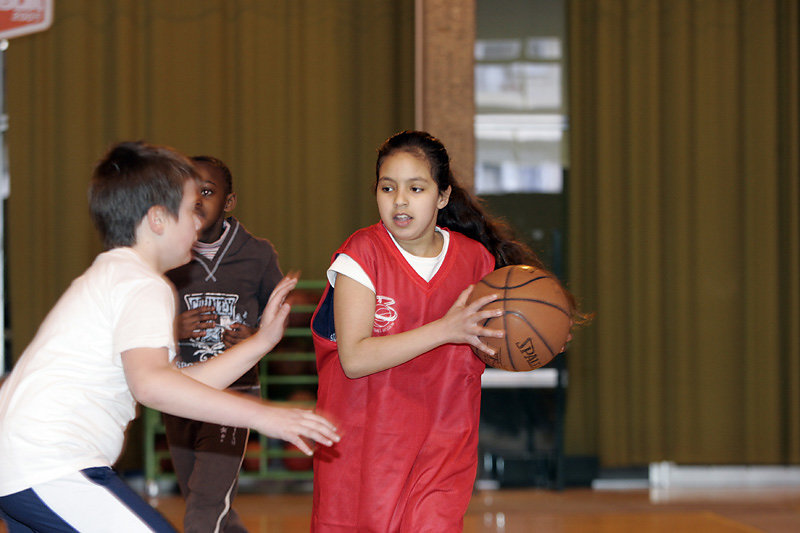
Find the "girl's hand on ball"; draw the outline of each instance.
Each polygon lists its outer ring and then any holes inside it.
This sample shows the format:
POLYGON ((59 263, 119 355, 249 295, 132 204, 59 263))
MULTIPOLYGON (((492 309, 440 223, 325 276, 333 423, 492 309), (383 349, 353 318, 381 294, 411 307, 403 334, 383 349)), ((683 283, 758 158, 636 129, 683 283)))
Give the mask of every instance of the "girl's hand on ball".
POLYGON ((498 309, 481 310, 485 306, 498 298, 496 294, 487 295, 468 304, 467 301, 473 288, 472 284, 461 293, 454 304, 442 319, 451 337, 450 342, 460 344, 469 344, 493 356, 494 351, 480 340, 480 337, 487 337, 502 338, 505 333, 501 330, 490 329, 479 325, 488 319, 502 316, 504 310, 498 309))
MULTIPOLYGON (((476 343, 471 343, 472 346, 489 355, 492 356, 496 355, 496 351, 482 342, 478 336, 476 343)), ((493 330, 485 329, 486 332, 490 332, 490 335, 483 334, 482 336, 491 336, 495 337, 500 338, 504 336, 504 332, 500 330, 493 330), (499 333, 499 335, 495 335, 495 333, 499 333)))
POLYGON ((572 303, 557 278, 544 270, 525 265, 509 265, 490 272, 477 283, 470 296, 477 303, 483 302, 482 297, 494 293, 499 293, 500 297, 486 306, 491 309, 502 309, 501 318, 487 319, 480 323, 486 327, 501 328, 505 333, 503 341, 498 341, 493 336, 481 334, 483 343, 493 349, 494 353, 473 343, 473 352, 486 364, 495 368, 513 371, 526 371, 538 368, 550 362, 558 353, 563 352, 571 338, 569 334, 572 327, 572 303))

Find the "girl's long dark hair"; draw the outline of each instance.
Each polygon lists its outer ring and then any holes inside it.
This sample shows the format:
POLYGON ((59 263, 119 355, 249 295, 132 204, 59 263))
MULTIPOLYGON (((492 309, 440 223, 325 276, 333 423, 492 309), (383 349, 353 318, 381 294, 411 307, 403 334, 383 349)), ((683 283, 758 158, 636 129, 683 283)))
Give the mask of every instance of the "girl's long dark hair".
POLYGON ((515 239, 512 229, 502 220, 489 215, 479 199, 474 196, 457 182, 451 170, 449 155, 441 142, 427 132, 419 131, 403 131, 387 139, 378 150, 378 156, 376 166, 376 180, 385 157, 397 152, 406 152, 426 160, 430 166, 431 174, 440 192, 445 192, 449 187, 451 191, 448 204, 438 212, 437 225, 459 232, 483 244, 495 258, 495 268, 516 264, 527 264, 538 268, 545 269, 544 265, 535 253, 525 244, 515 239))
MULTIPOLYGON (((444 192, 450 187, 451 191, 447 205, 438 212, 437 225, 459 232, 483 244, 495 258, 495 269, 510 265, 524 264, 547 270, 542 262, 533 250, 525 244, 517 240, 511 227, 503 220, 489 215, 480 200, 458 184, 451 170, 449 156, 442 142, 426 132, 408 130, 396 134, 388 139, 379 147, 376 165, 376 181, 379 176, 383 161, 389 156, 397 152, 407 152, 427 161, 439 191, 444 192)), ((578 312, 574 296, 567 290, 566 292, 578 324, 586 317, 578 312)))

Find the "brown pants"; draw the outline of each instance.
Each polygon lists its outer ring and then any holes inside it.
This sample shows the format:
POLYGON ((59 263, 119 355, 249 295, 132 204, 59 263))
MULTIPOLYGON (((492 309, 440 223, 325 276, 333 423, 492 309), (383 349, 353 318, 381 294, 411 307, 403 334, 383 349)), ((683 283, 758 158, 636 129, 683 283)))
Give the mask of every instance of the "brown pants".
POLYGON ((237 491, 239 472, 246 448, 249 430, 245 428, 235 428, 195 421, 164 414, 165 428, 177 481, 186 503, 184 533, 206 533, 210 532, 243 533, 248 532, 231 506, 237 491))

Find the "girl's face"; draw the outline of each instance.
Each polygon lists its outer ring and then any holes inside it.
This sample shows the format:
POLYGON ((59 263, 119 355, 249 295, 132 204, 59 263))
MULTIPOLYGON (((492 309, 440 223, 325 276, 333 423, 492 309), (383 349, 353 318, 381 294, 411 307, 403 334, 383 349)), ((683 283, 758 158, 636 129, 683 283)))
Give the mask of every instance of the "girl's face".
POLYGON ((383 223, 402 247, 411 254, 419 256, 436 256, 441 248, 434 237, 434 232, 438 211, 447 204, 450 192, 450 188, 443 192, 439 191, 436 183, 431 175, 430 168, 426 160, 407 152, 397 152, 386 157, 379 171, 376 194, 379 213, 383 223))

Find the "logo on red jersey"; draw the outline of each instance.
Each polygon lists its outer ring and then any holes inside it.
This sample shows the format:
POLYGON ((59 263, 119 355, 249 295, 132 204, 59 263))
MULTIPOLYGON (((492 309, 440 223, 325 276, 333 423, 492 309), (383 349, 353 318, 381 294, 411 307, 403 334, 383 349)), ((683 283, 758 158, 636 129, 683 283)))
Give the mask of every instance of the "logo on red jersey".
POLYGON ((390 330, 399 316, 395 308, 393 307, 396 303, 394 299, 386 296, 376 296, 376 307, 374 321, 373 332, 378 333, 384 333, 390 330))

